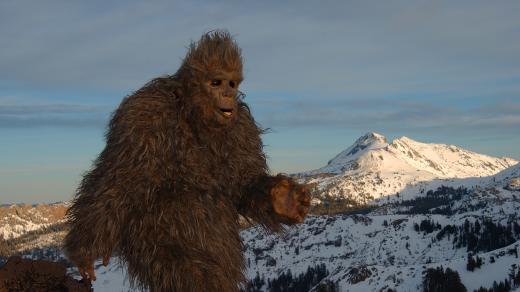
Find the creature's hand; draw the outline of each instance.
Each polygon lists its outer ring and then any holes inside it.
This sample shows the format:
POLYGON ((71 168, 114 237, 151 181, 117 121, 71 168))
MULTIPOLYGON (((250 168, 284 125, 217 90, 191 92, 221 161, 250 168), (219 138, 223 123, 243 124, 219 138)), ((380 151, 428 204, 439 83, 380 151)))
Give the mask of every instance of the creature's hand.
MULTIPOLYGON (((78 268, 80 274, 85 281, 94 281, 96 280, 96 276, 94 270, 94 265, 95 259, 91 259, 87 260, 84 260, 75 264, 78 268)), ((103 265, 106 266, 108 265, 110 258, 110 253, 109 255, 105 255, 103 258, 103 265)))
POLYGON ((277 182, 275 183, 270 192, 272 205, 275 212, 277 214, 282 218, 282 223, 291 224, 303 222, 305 217, 309 211, 310 203, 310 196, 307 188, 303 185, 298 184, 289 178, 287 177, 280 176, 277 182))

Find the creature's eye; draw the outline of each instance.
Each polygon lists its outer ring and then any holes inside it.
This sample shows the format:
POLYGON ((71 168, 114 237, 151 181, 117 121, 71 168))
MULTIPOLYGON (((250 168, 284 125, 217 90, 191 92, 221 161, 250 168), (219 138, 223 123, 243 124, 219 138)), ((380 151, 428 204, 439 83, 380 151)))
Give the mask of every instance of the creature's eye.
POLYGON ((229 84, 231 88, 235 88, 236 86, 236 82, 234 81, 230 81, 229 84))
POLYGON ((216 79, 211 81, 211 86, 220 86, 222 84, 222 80, 216 79))

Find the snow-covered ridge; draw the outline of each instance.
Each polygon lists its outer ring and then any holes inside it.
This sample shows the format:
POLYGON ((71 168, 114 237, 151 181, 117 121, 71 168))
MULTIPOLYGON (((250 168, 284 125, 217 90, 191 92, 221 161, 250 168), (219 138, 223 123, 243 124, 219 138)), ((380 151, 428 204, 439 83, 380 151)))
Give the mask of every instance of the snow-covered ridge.
POLYGON ((26 205, 25 204, 4 206, 0 207, 0 238, 9 239, 16 238, 28 232, 40 229, 63 221, 67 208, 66 204, 62 203, 54 203, 56 204, 26 205))
POLYGON ((519 162, 515 159, 504 157, 498 158, 473 152, 453 145, 439 144, 430 144, 418 142, 406 137, 402 137, 395 140, 388 146, 387 150, 400 158, 408 164, 418 169, 427 171, 441 178, 458 178, 484 176, 489 176, 514 165, 519 162))

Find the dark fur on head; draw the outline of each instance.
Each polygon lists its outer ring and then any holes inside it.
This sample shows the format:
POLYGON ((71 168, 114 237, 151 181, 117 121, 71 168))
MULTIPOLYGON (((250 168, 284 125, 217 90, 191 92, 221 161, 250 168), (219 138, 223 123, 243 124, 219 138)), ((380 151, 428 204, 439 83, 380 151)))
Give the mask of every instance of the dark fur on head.
POLYGON ((244 280, 238 218, 241 213, 273 230, 279 230, 282 219, 272 211, 269 194, 271 189, 282 177, 269 176, 260 136, 263 130, 256 125, 246 104, 239 99, 236 119, 229 126, 213 127, 203 112, 209 103, 208 96, 203 96, 199 85, 215 70, 231 71, 242 77, 242 59, 240 50, 227 31, 215 31, 204 35, 198 42, 192 44, 179 70, 173 75, 154 79, 136 92, 123 100, 111 119, 106 136, 106 146, 82 181, 68 215, 72 229, 66 237, 64 247, 68 258, 79 266, 87 266, 92 260, 115 253, 127 265, 130 278, 136 286, 156 291, 237 291, 244 280))
POLYGON ((242 74, 242 61, 241 50, 228 32, 218 30, 206 34, 202 36, 198 43, 192 43, 179 71, 180 72, 193 72, 197 74, 202 74, 216 70, 220 70, 233 71, 242 74))

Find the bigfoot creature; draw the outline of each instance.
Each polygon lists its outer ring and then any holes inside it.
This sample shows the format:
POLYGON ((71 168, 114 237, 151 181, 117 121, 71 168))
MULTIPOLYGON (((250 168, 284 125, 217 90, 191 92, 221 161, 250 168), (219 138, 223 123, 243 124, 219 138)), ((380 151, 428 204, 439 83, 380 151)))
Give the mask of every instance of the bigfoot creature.
POLYGON ((305 188, 284 175, 269 176, 260 135, 262 131, 255 122, 238 88, 242 80, 242 61, 240 49, 226 31, 216 31, 203 35, 198 42, 192 43, 180 68, 174 75, 157 78, 123 100, 111 119, 106 136, 106 146, 82 181, 68 214, 71 226, 64 245, 68 258, 77 265, 83 278, 95 280, 93 261, 103 257, 105 265, 112 254, 118 255, 127 266, 130 278, 136 286, 154 291, 238 291, 245 280, 242 271, 244 267, 239 230, 239 213, 273 231, 279 231, 283 225, 302 222, 309 209, 309 196, 305 188))

